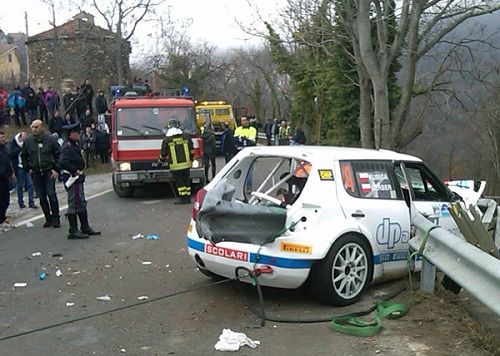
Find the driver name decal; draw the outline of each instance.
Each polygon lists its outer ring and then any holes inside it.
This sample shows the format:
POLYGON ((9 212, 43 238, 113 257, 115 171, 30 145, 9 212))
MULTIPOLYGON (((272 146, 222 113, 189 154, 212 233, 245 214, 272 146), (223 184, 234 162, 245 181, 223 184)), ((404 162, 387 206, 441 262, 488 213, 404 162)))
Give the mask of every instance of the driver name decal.
POLYGON ((408 231, 403 231, 401 225, 397 222, 391 222, 389 218, 383 218, 383 222, 377 226, 376 232, 376 236, 377 242, 381 245, 386 245, 388 249, 393 249, 397 243, 408 243, 409 239, 409 235, 408 231))
POLYGON ((222 247, 214 246, 216 245, 206 244, 205 247, 205 253, 227 258, 244 261, 248 261, 248 253, 243 251, 240 251, 222 247))

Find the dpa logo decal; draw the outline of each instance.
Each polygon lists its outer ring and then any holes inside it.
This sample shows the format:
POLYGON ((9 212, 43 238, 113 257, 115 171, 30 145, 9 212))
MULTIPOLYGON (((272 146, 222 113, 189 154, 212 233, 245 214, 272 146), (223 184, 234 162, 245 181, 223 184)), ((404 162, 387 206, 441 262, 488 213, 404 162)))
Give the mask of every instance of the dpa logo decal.
POLYGON ((397 243, 408 243, 409 239, 409 232, 402 229, 401 225, 397 222, 391 222, 389 218, 384 218, 382 223, 377 226, 376 235, 377 242, 381 245, 386 245, 388 249, 393 249, 397 243))

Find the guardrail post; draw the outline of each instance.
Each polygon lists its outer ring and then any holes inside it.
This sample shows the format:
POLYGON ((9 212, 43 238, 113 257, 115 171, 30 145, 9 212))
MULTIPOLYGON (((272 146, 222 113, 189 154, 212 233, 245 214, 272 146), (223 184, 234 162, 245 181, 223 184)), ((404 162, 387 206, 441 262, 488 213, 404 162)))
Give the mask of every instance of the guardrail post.
MULTIPOLYGON (((420 279, 420 290, 426 293, 430 294, 434 294, 435 288, 436 271, 436 267, 422 255, 422 263, 420 279)), ((439 226, 439 216, 432 215, 427 218, 435 224, 439 226)))
POLYGON ((435 285, 436 267, 424 257, 422 259, 422 265, 420 283, 420 289, 425 293, 434 294, 435 289, 435 285))

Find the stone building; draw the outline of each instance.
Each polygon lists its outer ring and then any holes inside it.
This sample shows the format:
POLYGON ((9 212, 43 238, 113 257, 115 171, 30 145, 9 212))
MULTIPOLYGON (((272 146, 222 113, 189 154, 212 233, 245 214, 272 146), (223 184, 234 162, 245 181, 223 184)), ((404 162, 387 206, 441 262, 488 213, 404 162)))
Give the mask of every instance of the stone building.
MULTIPOLYGON (((72 20, 50 30, 29 37, 27 41, 30 69, 30 81, 32 87, 51 87, 59 89, 63 92, 70 88, 75 88, 83 84, 84 80, 88 79, 96 92, 101 89, 108 93, 110 86, 118 84, 117 63, 117 47, 114 33, 95 25, 93 16, 84 11, 74 16, 72 20)), ((131 49, 129 41, 122 39, 121 47, 124 49, 120 55, 122 63, 124 82, 128 79, 130 71, 129 56, 131 49)))
POLYGON ((0 44, 0 85, 4 86, 8 89, 12 89, 13 85, 19 82, 21 71, 21 58, 19 54, 17 46, 13 44, 0 44))
POLYGON ((5 86, 9 91, 15 84, 24 82, 26 79, 26 45, 25 47, 26 37, 24 33, 11 33, 5 34, 0 28, 0 85, 5 86))

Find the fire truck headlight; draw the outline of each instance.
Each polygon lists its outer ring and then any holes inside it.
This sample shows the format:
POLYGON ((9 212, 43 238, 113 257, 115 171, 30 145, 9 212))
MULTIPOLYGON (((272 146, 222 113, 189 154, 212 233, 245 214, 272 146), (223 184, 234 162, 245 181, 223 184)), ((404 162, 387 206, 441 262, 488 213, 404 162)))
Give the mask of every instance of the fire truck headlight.
POLYGON ((122 171, 129 171, 131 170, 131 166, 130 162, 121 162, 119 165, 119 170, 122 171))
POLYGON ((201 166, 200 161, 201 160, 196 159, 194 160, 193 160, 192 164, 192 168, 199 168, 201 166))

